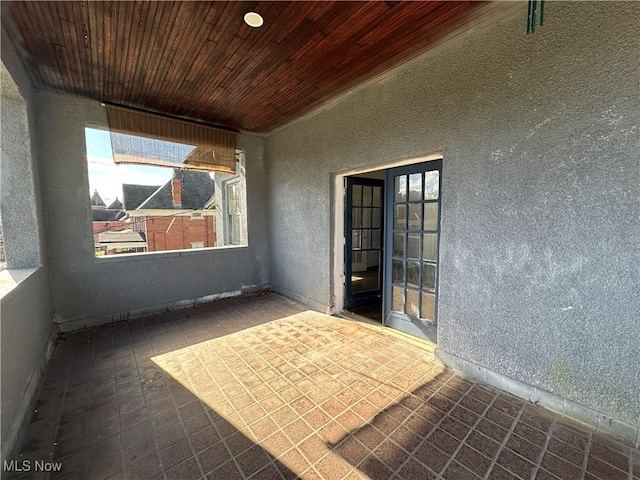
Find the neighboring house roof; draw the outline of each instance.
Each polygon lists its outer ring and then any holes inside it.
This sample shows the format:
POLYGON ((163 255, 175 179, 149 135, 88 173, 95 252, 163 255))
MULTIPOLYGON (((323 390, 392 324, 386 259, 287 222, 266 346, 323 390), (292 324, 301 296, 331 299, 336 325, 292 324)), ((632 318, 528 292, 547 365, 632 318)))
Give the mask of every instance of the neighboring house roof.
POLYGON ((152 187, 136 185, 123 185, 124 203, 126 209, 152 209, 167 210, 176 209, 180 210, 187 209, 203 209, 212 197, 214 192, 214 181, 207 172, 192 171, 188 170, 183 171, 175 169, 173 178, 163 185, 158 187, 152 187), (173 179, 178 179, 181 183, 181 206, 174 206, 172 194, 172 183, 173 179), (155 189, 142 201, 138 203, 137 199, 145 192, 148 192, 151 187, 155 189), (139 204, 135 207, 132 207, 128 195, 132 195, 136 199, 135 203, 139 204))
POLYGON ((135 242, 140 242, 144 244, 145 240, 143 236, 140 232, 110 232, 100 233, 98 237, 99 239, 99 243, 112 243, 135 242))
POLYGON ((107 209, 103 210, 92 210, 92 221, 113 221, 120 220, 126 216, 125 212, 120 209, 107 209))
POLYGON ((108 206, 110 207, 104 208, 106 205, 96 189, 91 199, 92 213, 92 220, 100 222, 114 221, 123 219, 126 215, 122 208, 122 203, 117 199, 108 206), (103 207, 101 208, 94 208, 96 207, 103 207))
POLYGON ((122 202, 119 201, 117 197, 116 198, 108 207, 107 205, 107 210, 120 210, 124 207, 123 206, 122 202))
POLYGON ((131 184, 123 184, 123 208, 127 210, 132 210, 136 209, 150 196, 160 187, 158 186, 139 185, 131 184))
POLYGON ((98 206, 105 207, 106 205, 96 189, 93 194, 91 198, 91 205, 94 206, 98 206))

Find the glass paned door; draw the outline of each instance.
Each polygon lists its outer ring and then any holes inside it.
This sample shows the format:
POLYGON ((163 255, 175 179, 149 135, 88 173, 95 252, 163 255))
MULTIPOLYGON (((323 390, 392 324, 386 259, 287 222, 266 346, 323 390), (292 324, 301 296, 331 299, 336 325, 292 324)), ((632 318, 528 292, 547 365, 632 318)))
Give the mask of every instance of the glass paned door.
POLYGON ((354 177, 347 177, 345 219, 346 228, 345 249, 345 308, 353 308, 366 305, 380 300, 382 292, 382 265, 384 186, 383 180, 354 177))
POLYGON ((385 265, 387 274, 385 279, 384 296, 384 321, 385 325, 433 342, 437 341, 437 310, 438 252, 440 228, 440 210, 441 160, 396 168, 387 171, 387 201, 386 242, 389 247, 385 251, 385 265))

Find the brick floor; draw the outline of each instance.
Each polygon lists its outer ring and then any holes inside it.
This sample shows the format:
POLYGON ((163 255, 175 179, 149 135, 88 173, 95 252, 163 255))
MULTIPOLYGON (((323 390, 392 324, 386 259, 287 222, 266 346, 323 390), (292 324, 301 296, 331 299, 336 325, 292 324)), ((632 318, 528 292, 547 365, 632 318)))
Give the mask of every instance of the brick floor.
POLYGON ((363 324, 307 311, 303 306, 272 294, 231 299, 65 335, 58 343, 18 460, 62 462, 62 471, 18 473, 14 478, 125 479, 342 479, 578 479, 640 479, 640 454, 628 446, 557 417, 541 408, 466 379, 428 359, 427 352, 363 324))

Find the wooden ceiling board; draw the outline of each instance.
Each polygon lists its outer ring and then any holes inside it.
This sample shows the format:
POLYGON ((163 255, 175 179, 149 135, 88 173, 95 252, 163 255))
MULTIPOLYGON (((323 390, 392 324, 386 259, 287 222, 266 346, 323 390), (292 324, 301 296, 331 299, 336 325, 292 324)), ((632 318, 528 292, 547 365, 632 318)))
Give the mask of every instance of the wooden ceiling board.
MULTIPOLYGON (((193 100, 189 106, 189 114, 193 111, 201 111, 208 106, 207 99, 217 88, 216 78, 222 80, 228 73, 223 66, 233 52, 237 50, 243 43, 243 39, 230 32, 234 32, 241 25, 243 10, 240 3, 236 4, 232 2, 231 6, 222 11, 217 29, 213 25, 209 38, 213 43, 212 51, 202 53, 206 58, 201 69, 195 72, 189 88, 193 93, 193 100)), ((253 2, 254 7, 258 2, 253 2)))
POLYGON ((315 1, 301 2, 257 1, 246 2, 158 1, 79 1, 2 1, 2 23, 14 40, 35 88, 49 89, 125 106, 196 120, 237 130, 265 133, 308 113, 329 100, 425 51, 441 39, 470 26, 470 19, 488 2, 482 1, 315 1), (254 29, 244 23, 243 15, 249 11, 257 11, 266 20, 262 28, 254 29))

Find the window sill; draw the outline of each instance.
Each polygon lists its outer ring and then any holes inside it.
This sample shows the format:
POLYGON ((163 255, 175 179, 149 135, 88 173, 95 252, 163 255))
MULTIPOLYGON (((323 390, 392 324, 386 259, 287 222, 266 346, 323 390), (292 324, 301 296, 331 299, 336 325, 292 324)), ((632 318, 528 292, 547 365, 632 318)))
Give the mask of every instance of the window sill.
POLYGON ((0 271, 0 298, 3 298, 20 284, 37 271, 38 271, 40 267, 35 268, 13 269, 7 269, 0 271))
POLYGON ((179 250, 170 250, 158 252, 150 252, 123 254, 94 257, 94 264, 121 263, 133 261, 150 260, 178 257, 183 257, 195 255, 212 254, 222 254, 248 248, 248 245, 228 245, 230 246, 217 247, 199 248, 179 250))

